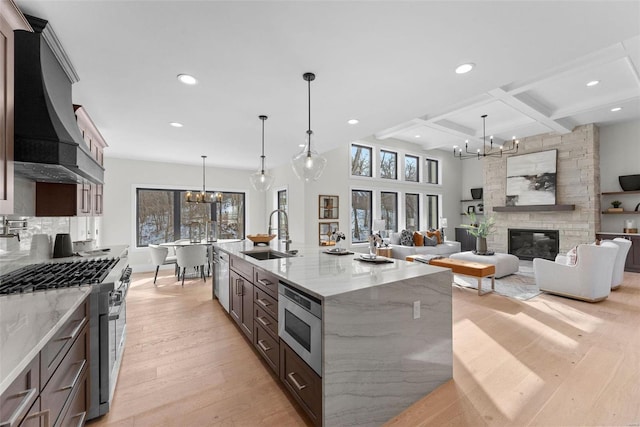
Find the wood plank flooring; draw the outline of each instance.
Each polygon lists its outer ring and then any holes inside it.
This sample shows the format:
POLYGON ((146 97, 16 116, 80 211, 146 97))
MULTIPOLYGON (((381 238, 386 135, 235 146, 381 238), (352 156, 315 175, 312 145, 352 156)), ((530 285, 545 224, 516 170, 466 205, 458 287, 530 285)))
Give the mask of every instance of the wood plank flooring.
MULTIPOLYGON (((453 288, 453 316, 454 378, 388 422, 387 426, 581 426, 585 425, 616 426, 640 425, 640 273, 625 273, 625 283, 605 301, 592 304, 544 294, 524 302, 494 294, 479 297, 474 289, 453 288)), ((88 424, 92 426, 303 426, 311 425, 216 300, 211 300, 211 280, 186 280, 183 289, 170 272, 161 270, 157 288, 153 284, 153 273, 134 274, 127 301, 128 335, 122 367, 111 412, 88 424)))

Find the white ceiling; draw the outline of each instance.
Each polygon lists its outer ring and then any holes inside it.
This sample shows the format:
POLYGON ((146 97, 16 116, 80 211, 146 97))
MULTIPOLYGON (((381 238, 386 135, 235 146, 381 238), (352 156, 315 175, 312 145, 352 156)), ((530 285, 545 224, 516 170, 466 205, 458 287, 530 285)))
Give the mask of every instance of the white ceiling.
POLYGON ((444 1, 440 2, 358 1, 176 1, 16 0, 22 12, 49 20, 81 79, 73 85, 73 102, 84 105, 109 145, 106 156, 200 164, 200 154, 208 155, 207 165, 257 169, 260 153, 261 113, 270 117, 265 123, 267 168, 286 163, 299 150, 307 128, 307 84, 301 75, 313 71, 317 77, 311 85, 313 148, 321 152, 373 135, 379 139, 394 138, 421 144, 426 148, 446 148, 483 139, 481 115, 487 114, 486 132, 499 140, 550 132, 566 133, 578 124, 593 123, 603 125, 640 118, 640 1, 444 1), (196 86, 185 86, 175 79, 179 73, 193 74, 200 80, 196 86), (475 62, 476 68, 466 75, 455 75, 454 68, 464 62, 475 62), (185 124, 181 129, 168 126, 173 120, 185 124), (602 83, 588 89, 586 82, 596 79, 602 83), (356 125, 346 124, 351 117, 361 121, 356 125), (618 113, 609 111, 614 106, 624 107, 618 113))

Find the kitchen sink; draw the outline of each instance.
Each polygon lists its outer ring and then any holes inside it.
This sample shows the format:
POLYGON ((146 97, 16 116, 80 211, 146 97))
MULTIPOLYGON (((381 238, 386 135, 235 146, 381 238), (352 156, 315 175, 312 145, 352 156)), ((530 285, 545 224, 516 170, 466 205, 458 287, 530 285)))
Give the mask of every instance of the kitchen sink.
POLYGON ((243 254, 251 257, 255 259, 260 260, 276 259, 294 257, 295 255, 277 251, 271 250, 254 250, 252 251, 242 251, 243 254))

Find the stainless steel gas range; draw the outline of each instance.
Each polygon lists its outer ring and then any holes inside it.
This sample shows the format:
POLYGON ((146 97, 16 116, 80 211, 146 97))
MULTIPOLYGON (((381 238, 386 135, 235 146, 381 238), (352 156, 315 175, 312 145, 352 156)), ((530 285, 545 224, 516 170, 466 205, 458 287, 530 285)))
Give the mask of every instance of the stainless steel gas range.
POLYGON ((91 286, 89 322, 90 336, 90 397, 88 419, 95 418, 108 412, 116 385, 126 338, 126 297, 130 281, 131 269, 128 264, 127 251, 126 247, 119 247, 122 251, 115 250, 106 256, 29 265, 0 277, 0 295, 19 293, 36 292, 41 290, 80 286, 91 286))

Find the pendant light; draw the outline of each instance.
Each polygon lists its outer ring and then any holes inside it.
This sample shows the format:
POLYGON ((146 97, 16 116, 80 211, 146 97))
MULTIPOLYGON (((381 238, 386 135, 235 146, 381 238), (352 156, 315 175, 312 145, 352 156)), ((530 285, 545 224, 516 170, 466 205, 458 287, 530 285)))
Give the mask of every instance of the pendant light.
POLYGON ((292 165, 294 172, 298 178, 307 182, 311 180, 315 181, 320 177, 328 160, 311 149, 311 138, 313 133, 311 129, 311 111, 310 88, 310 82, 315 79, 315 74, 311 73, 303 73, 303 79, 308 82, 308 119, 307 142, 305 148, 298 154, 292 158, 292 165))
POLYGON ((250 181, 254 189, 258 191, 267 191, 271 186, 273 181, 273 177, 269 174, 265 172, 265 164, 264 143, 264 122, 268 117, 264 115, 260 115, 259 118, 262 122, 262 147, 261 164, 261 168, 250 176, 250 181))
POLYGON ((202 155, 203 167, 203 178, 202 191, 194 194, 190 191, 187 192, 185 196, 185 201, 188 203, 197 203, 195 204, 204 203, 213 203, 213 194, 207 194, 205 188, 205 163, 206 155, 202 155))

